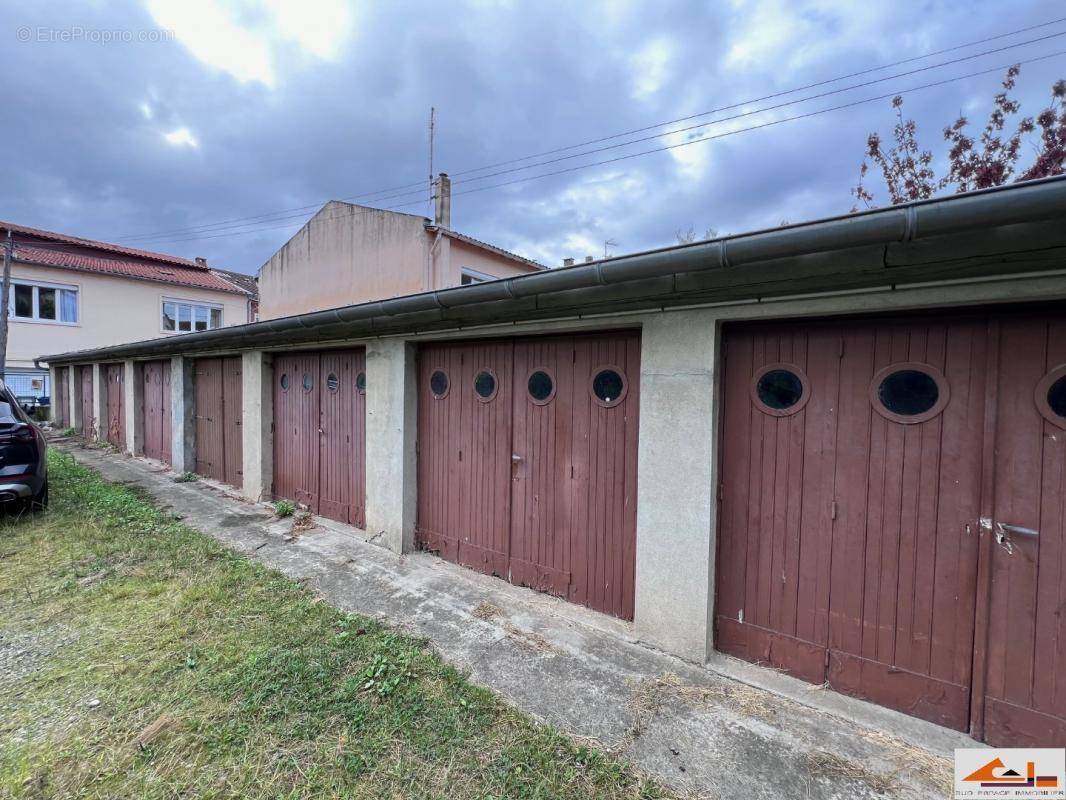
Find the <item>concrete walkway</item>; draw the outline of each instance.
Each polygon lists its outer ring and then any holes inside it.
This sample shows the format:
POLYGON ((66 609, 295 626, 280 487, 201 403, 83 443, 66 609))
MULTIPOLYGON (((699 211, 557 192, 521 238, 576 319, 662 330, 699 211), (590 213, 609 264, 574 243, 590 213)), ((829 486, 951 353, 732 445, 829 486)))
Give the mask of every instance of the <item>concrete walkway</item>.
POLYGON ((376 617, 426 639, 450 662, 518 707, 572 735, 616 753, 680 791, 711 798, 928 798, 949 796, 951 747, 975 745, 969 738, 724 657, 706 665, 693 665, 639 644, 626 623, 466 570, 423 552, 400 557, 364 539, 362 531, 322 519, 316 528, 292 536, 292 521, 273 519, 269 506, 248 504, 223 488, 206 482, 174 483, 173 474, 160 465, 67 441, 56 444, 112 481, 136 484, 191 525, 235 550, 305 582, 309 588, 340 609, 376 617))

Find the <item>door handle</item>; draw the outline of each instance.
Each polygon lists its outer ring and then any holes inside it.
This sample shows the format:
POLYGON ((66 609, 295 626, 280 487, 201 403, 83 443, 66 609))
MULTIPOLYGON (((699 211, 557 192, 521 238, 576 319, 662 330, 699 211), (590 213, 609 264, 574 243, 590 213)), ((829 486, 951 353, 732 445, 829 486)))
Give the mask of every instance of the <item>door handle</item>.
POLYGON ((517 464, 523 461, 523 459, 520 455, 516 454, 512 454, 511 459, 513 464, 517 464))
POLYGON ((996 543, 1002 547, 1009 555, 1013 555, 1013 536, 1027 536, 1038 537, 1038 531, 1021 526, 1003 523, 997 521, 995 524, 995 537, 996 543))

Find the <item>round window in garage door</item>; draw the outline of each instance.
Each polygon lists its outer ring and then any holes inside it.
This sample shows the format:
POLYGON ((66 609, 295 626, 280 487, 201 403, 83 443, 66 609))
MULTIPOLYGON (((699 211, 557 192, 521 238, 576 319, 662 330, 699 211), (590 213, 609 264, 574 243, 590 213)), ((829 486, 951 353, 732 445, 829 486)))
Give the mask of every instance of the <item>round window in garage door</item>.
POLYGON ((496 375, 494 371, 490 369, 483 369, 478 372, 474 379, 473 385, 476 397, 481 402, 490 402, 496 397, 498 390, 498 383, 496 375))
POLYGON ((789 363, 774 363, 764 366, 755 372, 750 389, 751 398, 755 406, 762 412, 771 416, 782 417, 797 413, 804 408, 810 398, 810 384, 805 372, 799 366, 789 363))
POLYGON ((1043 417, 1050 422, 1058 427, 1066 429, 1066 363, 1053 368, 1037 385, 1034 398, 1037 407, 1043 417))
POLYGON ((926 421, 940 414, 946 406, 950 397, 949 387, 943 374, 933 366, 919 362, 899 362, 883 368, 874 375, 869 388, 871 402, 875 410, 888 420, 904 424, 914 424, 926 421))
POLYGON ((431 375, 429 381, 430 392, 435 399, 443 399, 448 393, 450 383, 447 373, 441 370, 435 370, 431 375))
POLYGON ((593 397, 598 404, 605 407, 610 407, 620 404, 625 397, 628 388, 622 368, 612 365, 603 365, 594 370, 590 386, 590 390, 593 397))
POLYGON ((546 367, 536 367, 530 373, 527 379, 527 390, 529 400, 538 405, 544 405, 548 403, 555 397, 556 387, 553 374, 546 367))

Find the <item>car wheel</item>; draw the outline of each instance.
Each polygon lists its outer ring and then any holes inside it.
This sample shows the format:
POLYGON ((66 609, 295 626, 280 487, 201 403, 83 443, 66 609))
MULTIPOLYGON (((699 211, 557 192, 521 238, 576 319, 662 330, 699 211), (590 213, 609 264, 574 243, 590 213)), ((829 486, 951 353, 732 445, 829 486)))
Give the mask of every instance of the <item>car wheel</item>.
POLYGON ((33 496, 30 505, 31 512, 42 511, 48 508, 49 494, 49 488, 48 479, 46 478, 41 488, 36 495, 33 496))

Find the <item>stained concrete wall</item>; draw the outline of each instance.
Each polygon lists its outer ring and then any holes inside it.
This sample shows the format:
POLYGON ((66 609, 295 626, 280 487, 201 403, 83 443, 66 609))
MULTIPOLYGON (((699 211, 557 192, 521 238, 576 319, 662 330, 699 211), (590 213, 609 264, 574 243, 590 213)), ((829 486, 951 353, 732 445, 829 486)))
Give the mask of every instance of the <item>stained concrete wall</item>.
POLYGON ((144 391, 143 366, 139 363, 128 359, 124 364, 124 418, 126 449, 130 454, 143 455, 144 449, 144 431, 143 427, 144 413, 144 391))
POLYGON ((254 502, 270 499, 273 480, 273 372, 271 355, 260 350, 242 353, 242 430, 243 476, 242 493, 248 499, 254 502))
POLYGON ((175 356, 171 360, 171 403, 172 423, 171 464, 174 471, 179 473, 195 471, 195 372, 193 359, 175 356))
POLYGON ((366 349, 366 524, 367 534, 394 552, 403 553, 413 549, 417 493, 416 476, 417 394, 414 344, 398 339, 370 342, 366 349))
POLYGON ((650 316, 642 327, 639 442, 638 453, 635 625, 638 636, 662 648, 699 662, 706 658, 710 647, 713 609, 715 511, 713 473, 716 456, 716 369, 719 338, 716 317, 706 310, 650 316))

